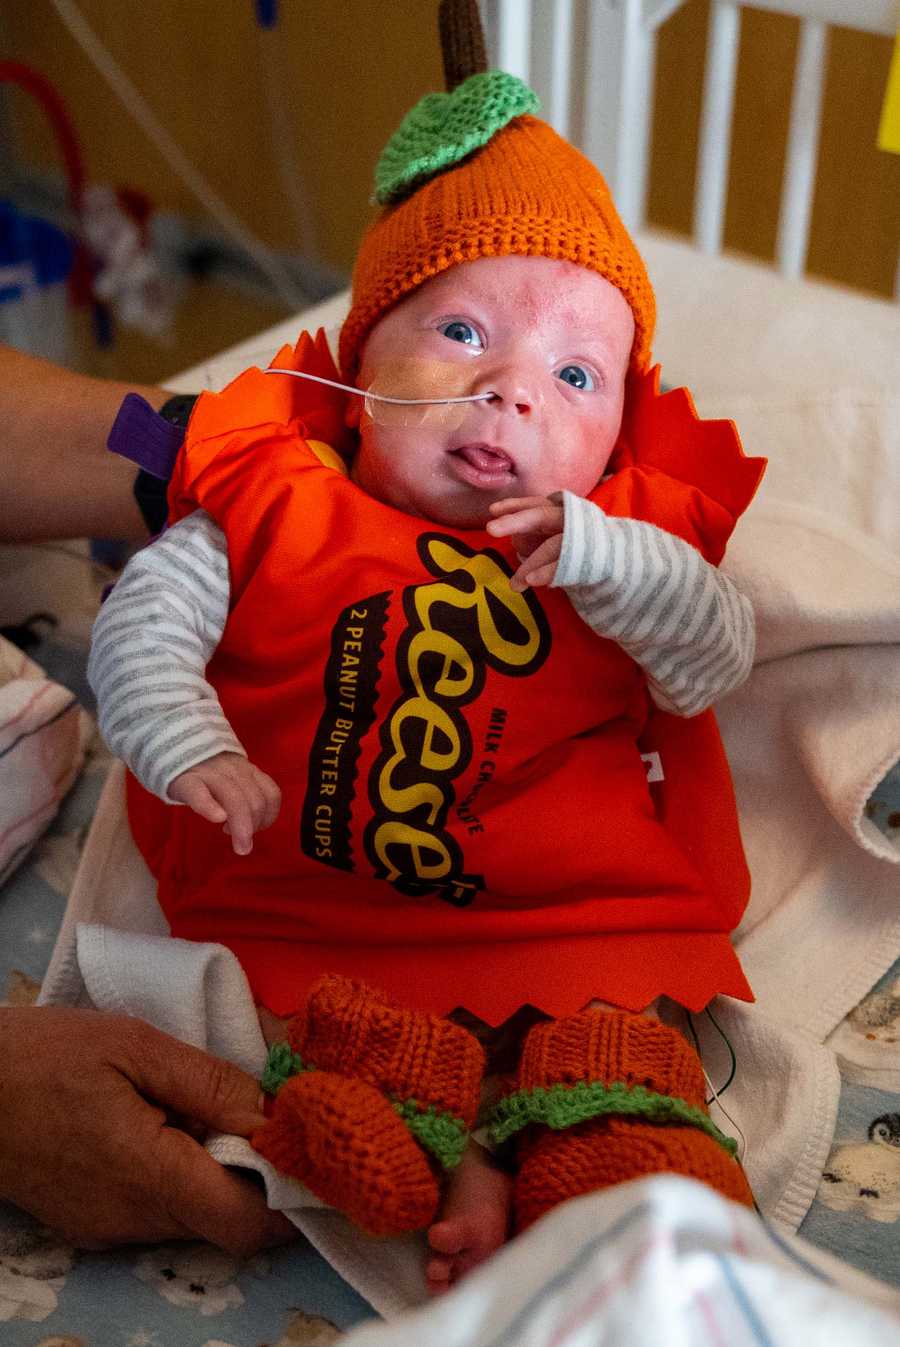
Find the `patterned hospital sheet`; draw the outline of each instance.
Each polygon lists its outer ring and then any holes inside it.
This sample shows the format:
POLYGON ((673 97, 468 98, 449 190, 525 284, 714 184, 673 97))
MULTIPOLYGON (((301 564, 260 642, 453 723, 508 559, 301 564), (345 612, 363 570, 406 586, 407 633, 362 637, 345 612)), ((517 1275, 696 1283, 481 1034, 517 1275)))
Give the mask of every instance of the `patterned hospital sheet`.
MULTIPOLYGON (((6 1347, 293 1347, 316 1347, 337 1341, 343 1331, 373 1312, 305 1241, 242 1263, 204 1243, 135 1247, 100 1253, 75 1250, 10 1206, 0 1203, 0 1339, 6 1347)), ((817 1196, 799 1233, 873 1275, 900 1283, 900 960, 847 1020, 840 1050, 847 1064, 835 1140, 817 1196)), ((85 767, 57 817, 26 863, 0 890, 0 1004, 30 1004, 38 993, 108 764, 107 754, 96 737, 90 745, 85 767)), ((870 805, 871 816, 886 833, 900 840, 900 767, 879 786, 870 805)), ((84 693, 78 670, 70 671, 52 648, 31 652, 60 679, 84 693)))

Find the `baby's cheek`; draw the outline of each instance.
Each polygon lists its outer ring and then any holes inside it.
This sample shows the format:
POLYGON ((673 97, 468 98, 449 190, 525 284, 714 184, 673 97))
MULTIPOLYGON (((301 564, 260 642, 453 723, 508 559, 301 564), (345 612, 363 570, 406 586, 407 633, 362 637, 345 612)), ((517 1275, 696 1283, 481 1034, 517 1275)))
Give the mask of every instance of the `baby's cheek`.
POLYGON ((577 484, 568 487, 577 495, 587 496, 599 482, 607 468, 618 438, 622 415, 612 414, 582 427, 582 432, 578 437, 578 450, 569 463, 571 478, 577 484))

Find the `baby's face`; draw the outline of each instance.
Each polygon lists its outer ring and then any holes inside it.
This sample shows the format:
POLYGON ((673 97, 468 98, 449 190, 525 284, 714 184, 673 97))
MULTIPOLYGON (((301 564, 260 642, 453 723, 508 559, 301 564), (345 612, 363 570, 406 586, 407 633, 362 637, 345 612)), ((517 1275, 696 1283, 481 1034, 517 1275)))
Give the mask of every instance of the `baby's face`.
POLYGON ((354 482, 379 500, 426 519, 461 528, 481 528, 487 520, 490 502, 510 497, 544 495, 563 489, 586 496, 601 478, 619 433, 634 326, 631 310, 620 292, 596 273, 564 260, 511 256, 460 263, 420 287, 376 324, 365 345, 358 386, 409 398, 491 392, 493 399, 461 406, 382 412, 378 404, 370 403, 375 420, 356 398, 348 416, 359 425, 360 445, 351 471, 354 482))

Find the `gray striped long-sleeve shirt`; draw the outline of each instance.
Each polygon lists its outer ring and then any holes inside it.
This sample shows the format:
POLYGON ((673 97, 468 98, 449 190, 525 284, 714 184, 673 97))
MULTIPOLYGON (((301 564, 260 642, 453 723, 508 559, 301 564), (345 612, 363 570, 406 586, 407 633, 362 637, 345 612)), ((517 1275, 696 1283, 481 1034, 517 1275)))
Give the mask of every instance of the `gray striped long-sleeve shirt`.
POLYGON ((745 681, 751 670, 755 649, 754 611, 748 599, 692 545, 648 523, 608 515, 588 500, 563 491, 564 523, 562 550, 552 584, 564 587, 576 611, 596 633, 616 641, 645 670, 652 699, 660 708, 682 716, 694 716, 745 681))
MULTIPOLYGON (((124 760, 146 788, 167 801, 169 785, 180 773, 225 750, 245 755, 204 672, 224 630, 230 599, 229 568, 225 535, 208 515, 198 510, 133 557, 104 605, 95 624, 88 673, 98 704, 101 733, 112 751, 124 760)), ((565 491, 563 546, 553 584, 565 587, 575 609, 596 633, 617 641, 645 670, 654 702, 682 716, 696 714, 746 679, 753 660, 754 630, 751 604, 688 543, 646 523, 607 515, 593 504, 565 491)))

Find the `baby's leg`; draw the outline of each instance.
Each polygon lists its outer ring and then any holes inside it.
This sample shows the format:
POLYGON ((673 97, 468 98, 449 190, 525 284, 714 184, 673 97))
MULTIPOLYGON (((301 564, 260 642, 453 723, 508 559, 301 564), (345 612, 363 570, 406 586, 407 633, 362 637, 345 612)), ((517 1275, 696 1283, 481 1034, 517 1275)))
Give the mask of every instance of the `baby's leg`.
POLYGON ((509 1231, 511 1197, 511 1178, 496 1162, 490 1152, 471 1139, 460 1165, 450 1174, 443 1193, 439 1218, 428 1230, 428 1241, 432 1252, 425 1267, 429 1292, 434 1295, 445 1291, 489 1257, 505 1242, 509 1231))
MULTIPOLYGON (((445 1182, 439 1216, 427 1233, 432 1252, 425 1267, 429 1291, 435 1295, 446 1290, 464 1275, 485 1260, 504 1243, 509 1231, 511 1178, 494 1160, 490 1152, 471 1139, 463 1159, 445 1182)), ((286 1038, 288 1020, 279 1018, 264 1007, 258 1006, 260 1025, 268 1046, 286 1038)), ((487 1097, 497 1096, 486 1081, 487 1097)))
POLYGON ((653 1007, 641 1015, 595 1002, 577 1015, 535 1026, 526 1039, 515 1092, 500 1104, 493 1129, 497 1141, 516 1136, 517 1172, 512 1193, 515 1228, 524 1229, 550 1209, 569 1198, 651 1174, 668 1172, 698 1178, 732 1199, 752 1206, 752 1194, 729 1141, 711 1123, 705 1101, 705 1081, 699 1056, 678 1031, 660 1022, 653 1007))
POLYGON ((281 1171, 305 1183, 310 1190, 371 1234, 393 1234, 428 1229, 440 1208, 440 1174, 458 1164, 477 1113, 485 1053, 468 1030, 439 1017, 395 1005, 374 989, 345 978, 325 974, 311 989, 302 1010, 285 1025, 263 1011, 259 1017, 265 1036, 276 1041, 263 1081, 275 1093, 268 1120, 250 1139, 255 1148, 281 1171))
MULTIPOLYGON (((486 1260, 505 1243, 509 1233, 511 1214, 512 1178, 487 1149, 471 1139, 461 1164, 451 1174, 444 1188, 439 1218, 428 1230, 428 1241, 433 1252, 426 1265, 426 1278, 431 1295, 443 1293, 486 1260)), ((517 1039, 521 1051, 521 1040, 515 1022, 500 1030, 480 1035, 493 1063, 499 1067, 508 1066, 513 1040, 517 1039)), ((489 1077, 484 1081, 481 1116, 488 1116, 504 1091, 501 1077, 489 1077)), ((515 1019, 519 1025, 532 1025, 538 1016, 521 1012, 515 1019)), ((593 1001, 589 1009, 616 1011, 609 1003, 593 1001)), ((658 1003, 654 1002, 642 1014, 656 1020, 658 1003)), ((473 1032, 483 1029, 472 1016, 465 1021, 473 1032)))
MULTIPOLYGON (((621 1010, 612 1004, 601 1000, 593 1000, 587 1004, 586 1010, 599 1010, 613 1012, 621 1010)), ((655 1020, 659 1020, 659 997, 638 1013, 645 1017, 655 1020)))
MULTIPOLYGON (((450 1175, 443 1192, 439 1216, 427 1232, 432 1252, 426 1267, 427 1285, 432 1294, 443 1292, 485 1260, 507 1240, 510 1225, 512 1180, 508 1171, 488 1149, 471 1140, 461 1163, 450 1175)), ((463 1008, 458 1008, 449 1016, 476 1037, 486 1052, 488 1071, 482 1086, 479 1121, 488 1122, 500 1098, 510 1090, 527 1032, 548 1017, 530 1005, 523 1005, 500 1026, 490 1026, 463 1008)))
MULTIPOLYGON (((511 1210, 511 1176, 486 1147, 472 1138, 459 1167, 451 1173, 444 1190, 438 1220, 429 1228, 428 1239, 433 1253, 425 1267, 429 1291, 434 1295, 444 1291, 485 1260, 505 1242, 509 1233, 511 1210)), ((521 1037, 517 1048, 512 1047, 517 1027, 508 1024, 497 1031, 485 1025, 476 1026, 493 1067, 509 1063, 512 1051, 518 1057, 521 1050, 521 1037)), ((510 1076, 488 1075, 482 1085, 479 1120, 489 1119, 498 1101, 509 1087, 510 1076)))
POLYGON ((270 1047, 275 1043, 285 1041, 287 1036, 288 1018, 281 1018, 264 1006, 257 1004, 256 1008, 261 1031, 268 1047, 270 1047))

